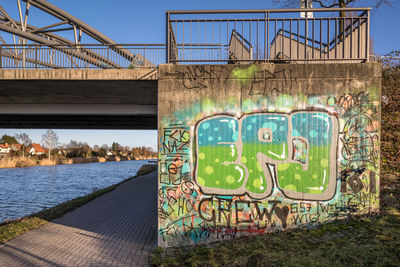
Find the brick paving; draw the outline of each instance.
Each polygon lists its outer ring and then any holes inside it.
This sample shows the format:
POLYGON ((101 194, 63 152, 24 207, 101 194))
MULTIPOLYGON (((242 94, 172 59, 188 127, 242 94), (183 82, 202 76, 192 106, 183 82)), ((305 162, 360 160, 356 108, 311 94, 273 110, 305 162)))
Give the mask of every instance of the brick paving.
POLYGON ((157 218, 157 172, 152 173, 139 177, 121 185, 114 190, 57 219, 0 246, 0 266, 148 266, 150 252, 156 244, 157 218))

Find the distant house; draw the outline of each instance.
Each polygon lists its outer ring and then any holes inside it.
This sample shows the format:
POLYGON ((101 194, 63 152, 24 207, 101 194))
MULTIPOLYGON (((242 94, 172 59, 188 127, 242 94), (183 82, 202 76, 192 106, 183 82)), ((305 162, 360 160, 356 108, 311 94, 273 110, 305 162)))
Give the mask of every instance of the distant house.
POLYGON ((66 155, 67 153, 67 151, 63 149, 56 149, 55 152, 56 153, 60 155, 66 155))
POLYGON ((108 151, 106 153, 107 156, 113 156, 114 154, 112 152, 108 151))
POLYGON ((9 154, 11 149, 11 146, 7 143, 3 144, 0 144, 0 154, 9 154))
POLYGON ((28 154, 31 155, 41 155, 46 154, 46 150, 39 144, 32 143, 32 144, 28 146, 27 151, 28 154))

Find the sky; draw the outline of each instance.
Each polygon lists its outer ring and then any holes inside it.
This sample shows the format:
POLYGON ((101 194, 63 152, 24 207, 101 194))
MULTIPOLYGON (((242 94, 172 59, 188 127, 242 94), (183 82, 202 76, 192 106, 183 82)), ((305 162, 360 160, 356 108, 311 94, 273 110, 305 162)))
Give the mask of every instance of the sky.
MULTIPOLYGON (((109 37, 118 43, 165 43, 165 11, 170 10, 240 9, 263 9, 282 8, 278 5, 274 6, 271 0, 254 0, 250 1, 236 0, 204 0, 200 1, 188 0, 112 0, 47 0, 51 3, 66 11, 109 37)), ((59 138, 60 143, 67 143, 71 140, 86 142, 90 145, 110 144, 115 141, 125 146, 149 146, 156 150, 157 142, 157 131, 139 131, 123 130, 119 131, 101 130, 55 130, 59 138)), ((393 6, 385 6, 372 11, 371 32, 375 54, 384 55, 395 49, 400 49, 400 33, 398 29, 400 20, 400 0, 392 0, 393 6)), ((0 136, 4 134, 12 135, 23 132, 28 133, 34 142, 40 143, 45 130, 36 130, 26 129, 22 130, 6 129, 0 129, 0 136)), ((1 6, 11 13, 12 17, 17 18, 17 0, 0 1, 1 6)), ((48 23, 50 18, 32 10, 29 23, 35 22, 35 24, 48 23)), ((356 7, 371 7, 374 1, 365 0, 357 2, 356 7)))
MULTIPOLYGON (((163 0, 112 0, 48 0, 53 4, 63 9, 106 35, 118 43, 165 43, 165 11, 170 10, 195 10, 218 9, 265 9, 282 8, 278 5, 273 5, 273 0, 254 0, 250 1, 236 0, 163 0)), ((379 54, 386 54, 392 50, 400 48, 400 36, 398 28, 400 21, 400 0, 392 0, 393 6, 384 6, 377 10, 372 10, 371 31, 371 35, 374 41, 374 50, 379 54)), ((366 0, 359 0, 355 6, 362 7, 368 7, 372 6, 374 1, 366 0)), ((5 1, 11 2, 15 5, 14 1, 5 1)))

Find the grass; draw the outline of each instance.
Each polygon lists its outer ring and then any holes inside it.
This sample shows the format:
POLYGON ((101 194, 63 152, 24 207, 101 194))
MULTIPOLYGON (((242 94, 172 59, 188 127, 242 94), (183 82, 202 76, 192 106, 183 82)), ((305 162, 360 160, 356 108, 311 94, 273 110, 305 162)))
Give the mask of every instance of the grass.
POLYGON ((85 196, 79 197, 63 203, 51 208, 43 210, 37 213, 28 216, 21 219, 19 219, 0 225, 0 243, 6 242, 18 236, 34 229, 38 228, 49 221, 53 220, 62 216, 66 213, 71 211, 107 193, 112 191, 120 185, 128 181, 156 170, 157 166, 152 166, 152 168, 147 168, 143 171, 139 171, 137 175, 130 178, 124 180, 119 183, 103 189, 97 190, 94 192, 85 196))
POLYGON ((326 224, 312 230, 302 229, 265 235, 241 238, 208 246, 197 246, 190 249, 181 247, 173 251, 164 252, 162 248, 154 249, 152 257, 152 264, 160 266, 374 266, 398 266, 400 258, 400 213, 371 218, 364 217, 356 220, 326 224))
POLYGON ((382 80, 382 126, 381 149, 381 210, 379 215, 371 216, 363 216, 345 221, 339 221, 322 225, 314 229, 298 229, 288 232, 283 232, 257 236, 245 237, 206 246, 182 247, 165 251, 159 247, 153 250, 151 264, 158 266, 400 266, 400 108, 400 68, 384 69, 382 80))

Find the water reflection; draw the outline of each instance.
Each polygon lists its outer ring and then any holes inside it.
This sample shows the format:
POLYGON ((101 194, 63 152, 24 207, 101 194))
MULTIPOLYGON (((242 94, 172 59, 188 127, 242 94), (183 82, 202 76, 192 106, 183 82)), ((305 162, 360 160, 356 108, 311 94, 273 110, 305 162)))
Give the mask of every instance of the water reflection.
POLYGON ((138 161, 128 161, 66 165, 44 166, 38 166, 22 168, 0 169, 0 222, 8 218, 13 219, 25 216, 43 209, 51 207, 76 197, 85 195, 95 190, 109 186, 135 175, 142 165, 148 162, 145 159, 138 161))

